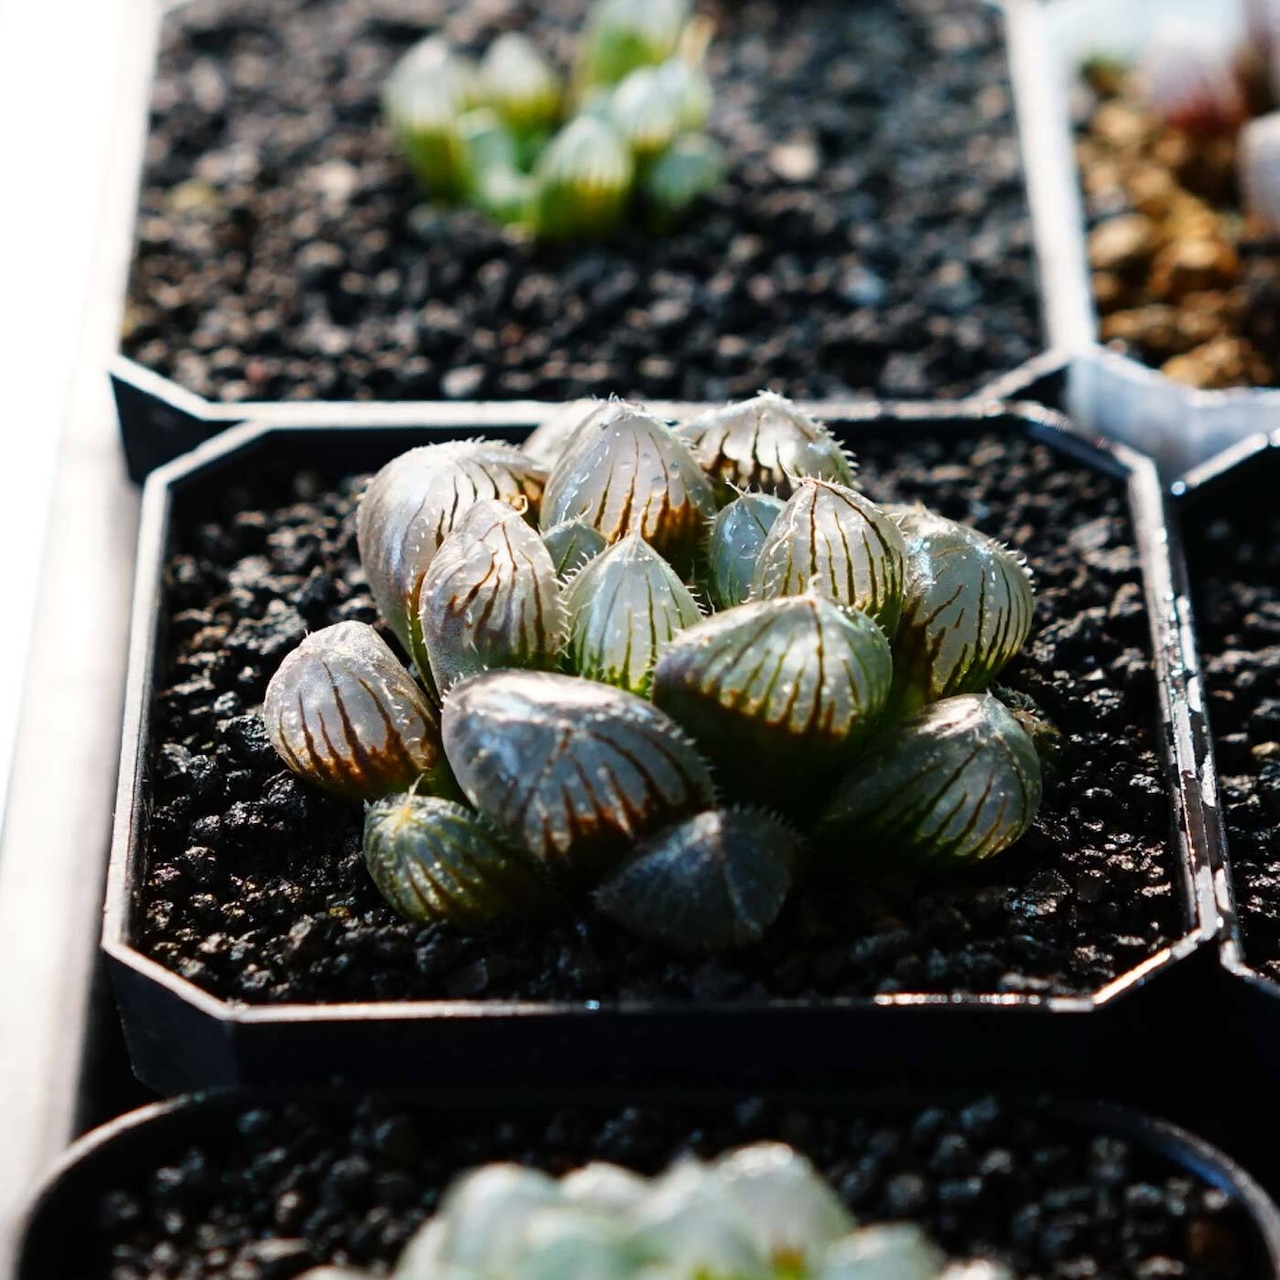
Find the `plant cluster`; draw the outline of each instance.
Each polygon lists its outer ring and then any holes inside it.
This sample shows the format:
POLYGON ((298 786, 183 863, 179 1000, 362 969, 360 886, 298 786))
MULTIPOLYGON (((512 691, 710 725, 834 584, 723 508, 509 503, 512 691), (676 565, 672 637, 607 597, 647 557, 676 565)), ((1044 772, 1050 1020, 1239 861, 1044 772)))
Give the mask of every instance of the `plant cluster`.
POLYGON ((725 167, 723 152, 705 131, 712 103, 712 88, 702 66, 710 29, 706 20, 690 17, 689 0, 598 0, 588 21, 570 79, 560 75, 525 34, 508 31, 497 38, 476 66, 435 35, 414 46, 395 67, 384 89, 384 114, 414 175, 433 199, 471 204, 502 225, 519 225, 547 239, 607 236, 631 213, 642 214, 656 231, 671 223, 721 182, 725 167))
MULTIPOLYGON (((989 1262, 951 1263, 918 1227, 905 1222, 859 1228, 837 1196, 804 1156, 781 1143, 760 1143, 732 1151, 707 1164, 688 1156, 652 1180, 617 1165, 596 1161, 557 1179, 536 1170, 508 1163, 486 1165, 461 1176, 445 1191, 439 1211, 409 1242, 391 1278, 401 1280, 1009 1280, 1007 1271, 989 1262)), ((325 1266, 299 1280, 369 1280, 363 1273, 325 1266)))
POLYGON ((986 691, 1031 631, 1033 583, 1020 558, 979 532, 918 507, 879 507, 855 487, 853 462, 829 431, 782 397, 767 393, 672 426, 624 401, 576 403, 517 447, 485 440, 427 445, 395 458, 372 478, 357 513, 358 544, 374 602, 417 668, 419 685, 372 627, 348 621, 312 634, 284 661, 267 689, 264 713, 272 744, 293 771, 345 798, 368 801, 363 848, 372 879, 407 919, 474 922, 543 908, 588 889, 598 908, 638 935, 682 951, 716 950, 756 941, 778 916, 797 871, 823 865, 844 876, 954 864, 999 853, 1027 831, 1041 798, 1042 776, 1036 742, 1048 731, 1027 709, 986 691))

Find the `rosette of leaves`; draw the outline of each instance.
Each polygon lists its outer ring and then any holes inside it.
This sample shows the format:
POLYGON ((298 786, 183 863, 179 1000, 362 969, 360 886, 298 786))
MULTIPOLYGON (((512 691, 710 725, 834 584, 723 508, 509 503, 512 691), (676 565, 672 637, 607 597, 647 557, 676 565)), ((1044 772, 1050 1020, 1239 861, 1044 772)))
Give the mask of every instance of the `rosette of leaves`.
POLYGON ((691 17, 688 0, 598 0, 581 41, 571 86, 523 32, 499 34, 476 65, 453 52, 439 35, 428 37, 412 48, 393 69, 384 89, 384 116, 411 170, 430 199, 473 205, 495 221, 548 239, 577 240, 607 236, 630 217, 659 231, 682 217, 722 182, 727 165, 723 151, 706 133, 713 93, 703 63, 711 31, 708 20, 691 17))
POLYGON ((620 401, 574 403, 531 436, 526 449, 484 440, 423 446, 387 463, 366 487, 357 516, 357 538, 372 595, 417 677, 375 628, 349 622, 315 633, 284 661, 268 687, 263 713, 272 743, 289 769, 340 798, 366 802, 365 855, 369 873, 390 904, 409 920, 476 926, 496 918, 591 905, 633 933, 669 950, 696 953, 752 944, 771 927, 817 847, 851 874, 980 860, 1006 849, 1032 822, 1043 786, 1038 749, 1054 739, 1025 698, 984 692, 1027 637, 1033 614, 1032 580, 1016 555, 980 533, 917 508, 881 507, 853 487, 854 463, 828 431, 781 397, 765 394, 673 428, 641 407, 620 401))
MULTIPOLYGON (((652 1179, 604 1161, 588 1164, 558 1178, 512 1162, 486 1165, 460 1175, 446 1189, 437 1212, 411 1238, 392 1273, 392 1280, 714 1280, 721 1277, 737 1280, 1010 1280, 1004 1268, 979 1260, 954 1265, 920 1228, 908 1222, 859 1227, 837 1194, 802 1153, 781 1142, 762 1142, 729 1151, 708 1163, 686 1155, 652 1179)), ((324 1268, 304 1274, 301 1280, 371 1280, 361 1273, 324 1268)))

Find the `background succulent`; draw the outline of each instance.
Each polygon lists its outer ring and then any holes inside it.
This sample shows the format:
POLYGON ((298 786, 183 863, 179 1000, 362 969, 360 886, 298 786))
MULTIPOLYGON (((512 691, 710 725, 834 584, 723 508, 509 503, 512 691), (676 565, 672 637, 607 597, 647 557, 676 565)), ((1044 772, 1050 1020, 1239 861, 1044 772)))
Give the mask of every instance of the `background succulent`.
POLYGON ((469 202, 503 225, 519 225, 545 238, 574 239, 605 236, 633 213, 655 230, 680 217, 722 181, 726 166, 722 150, 703 132, 710 114, 712 89, 702 65, 710 33, 709 21, 691 17, 688 0, 597 0, 581 40, 570 86, 526 35, 509 31, 497 37, 476 66, 452 52, 439 36, 429 36, 405 54, 386 81, 383 112, 413 174, 432 200, 469 202))
POLYGON ((388 624, 417 667, 417 682, 374 628, 349 622, 312 635, 279 667, 263 710, 271 740, 289 768, 346 799, 368 800, 364 856, 385 898, 409 920, 469 925, 589 899, 623 927, 665 948, 692 953, 746 945, 759 939, 783 910, 794 877, 804 874, 814 837, 846 871, 868 874, 990 857, 1018 839, 1033 819, 1043 786, 1038 750, 1054 737, 1024 698, 981 693, 1025 640, 1033 614, 1032 581, 1017 556, 978 532, 918 508, 882 508, 853 487, 854 463, 828 431, 779 395, 764 394, 673 427, 642 408, 618 400, 569 404, 529 438, 526 451, 484 440, 424 446, 390 462, 368 484, 357 517, 357 536, 370 586, 388 624), (703 616, 699 588, 720 611, 703 616))

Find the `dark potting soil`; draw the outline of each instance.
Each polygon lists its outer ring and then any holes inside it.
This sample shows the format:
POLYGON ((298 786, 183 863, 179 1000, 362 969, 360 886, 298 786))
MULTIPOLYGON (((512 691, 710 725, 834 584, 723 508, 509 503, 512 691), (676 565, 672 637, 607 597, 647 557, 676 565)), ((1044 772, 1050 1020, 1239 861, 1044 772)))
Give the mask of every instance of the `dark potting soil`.
POLYGON ((774 386, 796 396, 835 397, 863 388, 896 398, 963 393, 1036 353, 1042 345, 1027 212, 1000 18, 977 0, 707 1, 718 28, 710 63, 718 97, 712 129, 730 149, 733 169, 724 188, 678 232, 656 240, 633 232, 606 246, 537 247, 469 212, 422 205, 379 121, 379 89, 394 59, 416 38, 439 26, 461 46, 480 51, 502 29, 527 29, 566 66, 586 0, 310 0, 196 0, 165 19, 124 336, 125 353, 202 395, 220 399, 562 398, 615 392, 651 398, 722 399, 774 386))
POLYGON ((1017 1105, 986 1097, 941 1106, 801 1108, 755 1098, 733 1104, 507 1109, 500 1119, 366 1098, 358 1103, 309 1102, 242 1110, 231 1123, 205 1124, 199 1134, 175 1133, 142 1174, 104 1190, 98 1201, 97 1266, 79 1280, 197 1280, 226 1275, 242 1280, 283 1280, 323 1261, 383 1268, 397 1258, 410 1234, 435 1208, 443 1186, 459 1171, 493 1160, 515 1160, 559 1175, 589 1160, 609 1160, 652 1175, 686 1152, 707 1158, 754 1140, 785 1140, 809 1155, 861 1221, 916 1220, 951 1256, 999 1258, 1019 1277, 1179 1277, 1184 1280, 1257 1277, 1257 1239, 1242 1209, 1221 1192, 1160 1156, 1120 1138, 1064 1122, 1034 1103, 1017 1105))
POLYGON ((357 479, 333 488, 315 474, 292 478, 265 468, 246 487, 215 492, 221 515, 187 522, 167 571, 170 644, 161 655, 153 714, 148 872, 142 891, 140 946, 162 964, 217 995, 253 1002, 519 997, 536 1000, 816 998, 898 992, 1061 992, 1095 990, 1180 935, 1182 916, 1167 839, 1169 809, 1152 730, 1158 714, 1139 568, 1121 482, 1070 463, 1040 444, 991 434, 912 441, 910 452, 882 437, 856 441, 866 492, 883 500, 921 500, 946 515, 975 523, 1026 553, 1038 578, 1037 620, 1029 645, 1007 671, 1007 683, 1033 696, 1067 737, 1060 780, 1049 791, 1034 828, 1014 849, 990 862, 895 893, 864 886, 797 893, 769 935, 753 947, 707 960, 675 958, 626 934, 589 908, 548 920, 513 922, 474 932, 402 922, 381 899, 360 860, 361 811, 320 794, 283 770, 267 739, 258 710, 268 678, 306 631, 344 619, 376 620, 356 557, 353 514, 357 479))
POLYGON ((1280 980, 1280 756, 1280 517, 1272 489, 1255 491, 1250 501, 1235 494, 1187 516, 1186 524, 1199 638, 1201 646, 1232 870, 1247 959, 1274 979, 1280 980))

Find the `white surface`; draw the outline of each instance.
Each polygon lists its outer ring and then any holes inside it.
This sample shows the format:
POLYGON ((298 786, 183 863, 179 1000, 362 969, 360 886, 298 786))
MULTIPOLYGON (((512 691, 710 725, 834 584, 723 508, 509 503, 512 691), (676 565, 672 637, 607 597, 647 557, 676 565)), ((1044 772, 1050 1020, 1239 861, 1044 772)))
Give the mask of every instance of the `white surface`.
POLYGON ((1163 20, 1193 18, 1226 32, 1239 31, 1242 11, 1236 0, 1052 0, 1040 7, 1034 0, 1008 0, 1011 40, 1018 50, 1015 85, 1035 223, 1036 245, 1051 343, 1069 354, 1067 413, 1082 427, 1154 456, 1168 482, 1253 435, 1280 428, 1280 392, 1272 390, 1195 391, 1174 383, 1159 372, 1096 345, 1097 321, 1093 301, 1069 103, 1083 60, 1098 53, 1130 61, 1139 55, 1163 20))
POLYGON ((7 550, 0 643, 0 762, 10 783, 0 848, 0 1170, 0 1277, 8 1276, 13 1226, 37 1180, 67 1143, 73 1118, 86 974, 96 948, 114 775, 137 496, 123 478, 105 369, 118 334, 145 109, 145 79, 138 60, 150 60, 154 35, 153 0, 0 0, 0 151, 5 163, 4 199, 0 199, 0 364, 4 393, 0 432, 0 539, 7 550), (21 696, 17 756, 10 751, 21 696))

